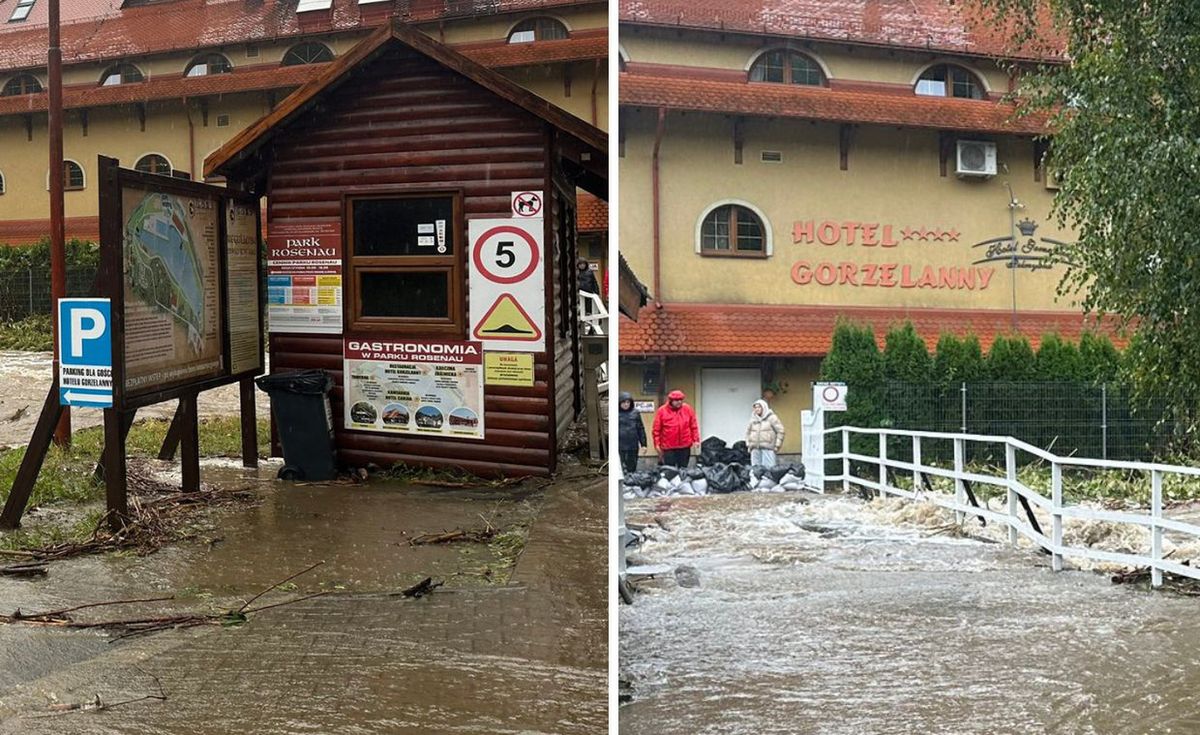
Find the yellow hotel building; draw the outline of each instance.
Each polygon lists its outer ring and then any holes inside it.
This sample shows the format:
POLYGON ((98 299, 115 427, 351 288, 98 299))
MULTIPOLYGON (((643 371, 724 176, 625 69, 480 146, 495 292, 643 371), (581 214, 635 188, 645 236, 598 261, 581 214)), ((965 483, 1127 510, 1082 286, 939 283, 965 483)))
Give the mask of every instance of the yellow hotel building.
POLYGON ((741 440, 752 402, 770 387, 773 407, 789 428, 783 453, 800 453, 800 412, 811 405, 811 388, 839 317, 873 325, 880 341, 890 325, 910 319, 931 348, 943 332, 978 334, 986 350, 996 334, 1017 331, 1037 342, 1048 331, 1075 338, 1088 326, 1075 301, 1055 295, 1064 268, 1048 260, 1056 247, 1072 238, 1049 218, 1056 178, 1045 162, 1045 116, 1018 117, 1005 97, 1019 82, 998 59, 1030 62, 1047 56, 1008 49, 1004 29, 942 0, 720 3, 713 0, 624 0, 620 6, 620 250, 652 295, 636 321, 620 320, 621 386, 639 401, 660 404, 667 390, 682 389, 699 414, 702 435, 741 440))
MULTIPOLYGON (((126 167, 198 176, 206 157, 390 18, 400 18, 588 122, 607 127, 607 3, 588 0, 290 0, 283 2, 232 2, 217 0, 62 0, 64 80, 67 236, 91 240, 97 237, 97 192, 93 185, 97 154, 118 158, 126 167)), ((47 235, 47 4, 45 0, 0 0, 0 243, 23 244, 47 235)), ((601 261, 606 217, 602 202, 580 193, 580 220, 595 231, 580 239, 588 256, 601 261)))

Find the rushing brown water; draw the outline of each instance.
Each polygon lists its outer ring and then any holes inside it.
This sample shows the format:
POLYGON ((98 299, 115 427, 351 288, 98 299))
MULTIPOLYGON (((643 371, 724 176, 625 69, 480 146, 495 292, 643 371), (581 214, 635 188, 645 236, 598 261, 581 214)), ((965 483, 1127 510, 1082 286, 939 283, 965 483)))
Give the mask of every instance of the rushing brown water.
MULTIPOLYGON (((0 624, 0 733, 256 734, 333 733, 603 733, 607 731, 606 630, 606 505, 604 481, 582 475, 538 491, 445 491, 380 482, 362 486, 309 486, 269 490, 261 507, 223 512, 219 528, 201 539, 142 558, 104 556, 55 563, 46 581, 0 580, 0 609, 41 610, 83 602, 176 593, 184 599, 125 609, 123 613, 236 608, 241 600, 319 559, 327 562, 296 582, 298 589, 266 595, 264 603, 291 599, 311 590, 329 590, 334 594, 263 612, 238 628, 208 627, 112 642, 106 634, 0 624), (480 513, 499 525, 531 522, 527 544, 508 583, 485 584, 477 577, 480 567, 495 563, 494 550, 407 545, 415 534, 481 526, 480 513), (122 701, 157 692, 156 676, 169 699, 131 704, 108 711, 45 716, 52 702, 122 701), (424 599, 410 601, 391 594, 423 575, 447 579, 447 586, 424 599)), ((205 481, 237 479, 207 467, 205 481)))
POLYGON ((1200 733, 1200 601, 1114 584, 1093 572, 1050 572, 1043 556, 994 544, 930 535, 928 527, 897 525, 875 506, 838 496, 817 497, 806 505, 798 496, 749 494, 688 499, 665 506, 648 500, 629 503, 630 519, 658 517, 664 526, 640 553, 648 562, 695 566, 702 586, 692 589, 660 582, 620 611, 621 675, 632 682, 634 701, 620 708, 621 733, 693 734, 810 733, 849 735, 880 733, 941 733, 990 735, 1014 733, 1111 734, 1200 733))

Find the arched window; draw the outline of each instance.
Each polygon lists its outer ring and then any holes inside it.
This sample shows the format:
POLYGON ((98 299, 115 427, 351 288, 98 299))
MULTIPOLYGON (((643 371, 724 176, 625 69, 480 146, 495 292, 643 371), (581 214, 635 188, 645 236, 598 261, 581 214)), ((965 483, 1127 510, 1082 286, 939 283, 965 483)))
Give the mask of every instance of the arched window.
POLYGON ((813 59, 805 54, 786 50, 773 50, 761 54, 751 66, 749 80, 755 82, 761 82, 821 86, 825 84, 825 76, 819 64, 813 59))
POLYGON ((198 56, 190 63, 185 72, 185 77, 193 77, 231 73, 232 65, 226 57, 217 53, 211 53, 198 56))
POLYGON ((333 60, 334 56, 331 50, 323 44, 315 42, 305 42, 294 46, 285 53, 282 62, 283 66, 302 65, 329 62, 333 60))
POLYGON ((69 160, 63 160, 64 191, 81 190, 85 188, 85 179, 82 167, 76 162, 69 160))
POLYGON ((766 257, 769 253, 769 239, 767 229, 758 213, 746 206, 738 204, 724 204, 714 208, 703 218, 699 234, 701 254, 715 254, 766 257))
POLYGON ((984 86, 976 75, 963 67, 947 64, 938 64, 925 70, 918 79, 915 86, 915 93, 919 95, 949 97, 979 100, 984 98, 984 86))
POLYGON ((101 86, 113 86, 141 82, 145 79, 141 71, 136 67, 130 64, 118 64, 108 68, 102 75, 100 83, 101 86))
POLYGON ((522 43, 535 41, 564 39, 568 38, 568 30, 562 22, 556 19, 548 17, 535 17, 523 21, 514 26, 508 37, 508 43, 522 43))
POLYGON ((140 172, 170 176, 172 173, 172 167, 170 163, 164 156, 157 154, 147 154, 139 159, 135 165, 135 169, 140 172))
POLYGON ((23 74, 14 77, 8 80, 0 91, 0 96, 13 96, 38 93, 44 90, 40 82, 35 76, 28 74, 23 74))

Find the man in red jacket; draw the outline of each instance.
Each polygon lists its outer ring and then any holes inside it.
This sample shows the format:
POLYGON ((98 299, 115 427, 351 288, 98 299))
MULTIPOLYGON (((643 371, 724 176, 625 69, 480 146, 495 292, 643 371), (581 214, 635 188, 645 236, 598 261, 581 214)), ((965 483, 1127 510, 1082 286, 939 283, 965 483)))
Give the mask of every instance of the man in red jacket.
POLYGON ((688 466, 692 447, 699 445, 700 439, 696 415, 692 407, 684 402, 685 396, 682 391, 674 390, 669 393, 667 402, 658 409, 655 416, 652 429, 653 441, 662 464, 683 468, 688 466))

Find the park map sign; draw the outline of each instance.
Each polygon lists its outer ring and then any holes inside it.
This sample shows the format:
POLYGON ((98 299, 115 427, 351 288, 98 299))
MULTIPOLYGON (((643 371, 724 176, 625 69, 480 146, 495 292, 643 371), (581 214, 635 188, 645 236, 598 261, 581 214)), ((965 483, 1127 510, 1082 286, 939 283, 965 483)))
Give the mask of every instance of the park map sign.
POLYGON ((233 382, 262 371, 263 300, 258 200, 215 186, 120 169, 114 160, 101 158, 101 290, 114 301, 114 396, 119 407, 128 408, 149 404, 233 382))

